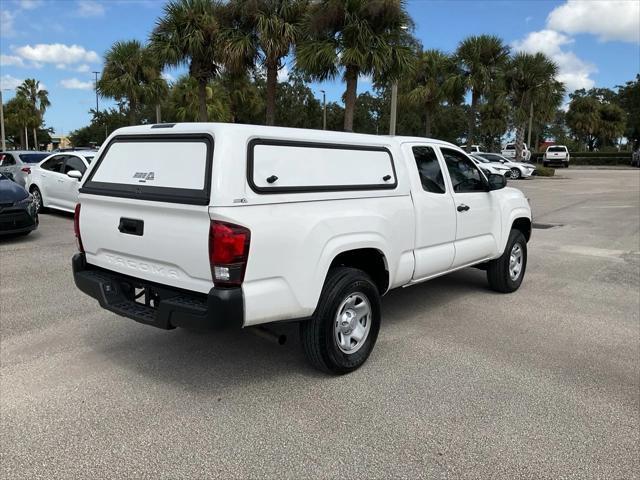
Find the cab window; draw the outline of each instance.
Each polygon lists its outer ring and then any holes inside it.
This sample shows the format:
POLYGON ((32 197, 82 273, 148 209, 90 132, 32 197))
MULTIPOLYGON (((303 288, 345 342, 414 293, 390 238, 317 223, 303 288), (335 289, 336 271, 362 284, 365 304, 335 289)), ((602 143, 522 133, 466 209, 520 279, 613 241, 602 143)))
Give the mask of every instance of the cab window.
POLYGON ((462 153, 458 151, 445 148, 441 148, 442 153, 452 182, 454 192, 458 193, 481 192, 486 192, 486 187, 484 178, 472 160, 462 153))
POLYGON ((444 180, 437 157, 433 148, 428 146, 415 146, 412 149, 416 164, 420 177, 423 189, 428 192, 441 194, 445 193, 445 187, 444 180))

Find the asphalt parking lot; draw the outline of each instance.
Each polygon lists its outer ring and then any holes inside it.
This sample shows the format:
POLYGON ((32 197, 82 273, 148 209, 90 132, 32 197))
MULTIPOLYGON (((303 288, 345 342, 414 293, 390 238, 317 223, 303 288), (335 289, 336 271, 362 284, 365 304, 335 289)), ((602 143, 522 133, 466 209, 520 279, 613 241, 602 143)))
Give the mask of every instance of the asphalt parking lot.
POLYGON ((534 229, 526 277, 520 291, 507 296, 489 292, 483 271, 470 269, 411 288, 394 291, 383 300, 383 326, 373 355, 363 368, 345 377, 330 377, 312 370, 303 358, 294 325, 281 327, 291 340, 283 347, 246 332, 199 334, 182 330, 162 331, 110 314, 74 288, 69 261, 75 250, 71 215, 42 214, 40 229, 28 237, 0 242, 0 354, 1 470, 4 478, 210 478, 638 478, 640 472, 640 170, 558 170, 564 177, 510 182, 530 196, 536 222, 547 229, 534 229))

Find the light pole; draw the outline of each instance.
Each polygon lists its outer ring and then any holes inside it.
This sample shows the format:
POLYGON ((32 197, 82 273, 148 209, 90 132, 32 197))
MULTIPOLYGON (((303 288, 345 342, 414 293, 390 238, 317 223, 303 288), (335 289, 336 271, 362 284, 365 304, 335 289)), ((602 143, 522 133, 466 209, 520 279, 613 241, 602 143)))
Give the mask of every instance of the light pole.
POLYGON ((0 88, 0 129, 1 145, 2 151, 6 151, 5 127, 3 107, 2 92, 3 89, 0 88))
POLYGON ((396 134, 396 126, 397 108, 398 86, 398 81, 394 80, 392 84, 391 97, 391 104, 390 121, 389 134, 392 136, 396 134))
POLYGON ((98 92, 98 86, 97 88, 98 76, 99 72, 98 71, 94 71, 92 72, 95 76, 95 85, 96 105, 96 113, 99 113, 98 92))
POLYGON ((326 94, 325 90, 320 90, 323 96, 323 130, 326 130, 326 94))

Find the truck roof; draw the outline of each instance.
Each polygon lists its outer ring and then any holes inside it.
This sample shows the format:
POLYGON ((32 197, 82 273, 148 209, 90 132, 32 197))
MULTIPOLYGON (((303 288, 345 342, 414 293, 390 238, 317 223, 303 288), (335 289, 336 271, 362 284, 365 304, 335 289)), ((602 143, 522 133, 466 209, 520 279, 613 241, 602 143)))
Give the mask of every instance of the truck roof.
POLYGON ((288 138, 303 141, 351 143, 374 145, 382 145, 424 142, 434 143, 459 148, 454 144, 440 140, 423 137, 379 135, 343 132, 324 130, 242 124, 209 122, 205 123, 174 123, 141 125, 121 128, 112 133, 117 135, 136 134, 189 133, 208 131, 216 135, 228 135, 240 138, 258 137, 280 137, 284 136, 288 138))

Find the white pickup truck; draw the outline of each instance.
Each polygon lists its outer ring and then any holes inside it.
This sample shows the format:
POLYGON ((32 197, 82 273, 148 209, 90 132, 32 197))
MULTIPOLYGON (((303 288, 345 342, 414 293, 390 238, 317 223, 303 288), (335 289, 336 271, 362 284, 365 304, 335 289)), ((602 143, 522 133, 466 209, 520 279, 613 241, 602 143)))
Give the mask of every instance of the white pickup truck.
POLYGON ((76 287, 98 300, 102 307, 123 316, 164 329, 182 327, 198 329, 228 326, 247 327, 278 321, 299 321, 305 355, 315 367, 337 374, 350 372, 364 363, 374 347, 381 323, 380 297, 391 289, 410 286, 471 265, 486 269, 490 287, 505 294, 518 289, 524 277, 531 229, 531 212, 527 199, 518 189, 506 188, 504 175, 485 176, 460 148, 445 142, 423 138, 391 137, 234 124, 192 123, 129 127, 116 130, 106 141, 82 179, 75 215, 75 230, 79 252, 72 259, 76 287))

